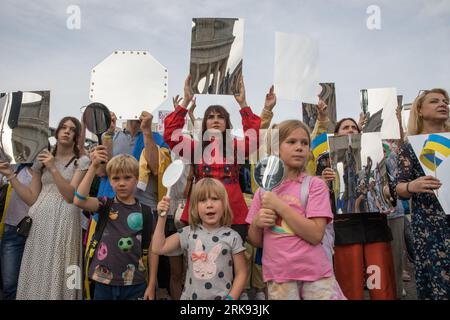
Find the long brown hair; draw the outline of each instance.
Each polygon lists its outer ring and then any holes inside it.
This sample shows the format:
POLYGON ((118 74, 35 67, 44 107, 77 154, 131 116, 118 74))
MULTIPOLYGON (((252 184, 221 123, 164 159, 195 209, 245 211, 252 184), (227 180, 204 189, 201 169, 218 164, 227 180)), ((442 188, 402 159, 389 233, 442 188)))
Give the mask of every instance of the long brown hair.
POLYGON ((334 134, 336 134, 338 133, 343 122, 348 120, 353 122, 356 126, 359 134, 361 131, 357 122, 352 118, 344 118, 337 122, 337 123, 334 130, 334 134))
MULTIPOLYGON (((63 127, 64 125, 67 121, 71 121, 74 123, 75 127, 74 137, 73 142, 73 151, 75 155, 76 159, 80 157, 80 151, 78 145, 78 141, 80 137, 81 131, 81 124, 79 120, 77 118, 68 116, 61 119, 55 132, 54 136, 56 140, 58 139, 58 135, 60 131, 63 127)), ((57 146, 58 146, 58 142, 57 142, 52 152, 53 156, 56 156, 57 146)))
POLYGON ((225 121, 225 130, 222 134, 223 149, 224 155, 228 154, 226 147, 230 148, 233 146, 227 146, 226 144, 227 140, 232 142, 230 131, 232 128, 229 112, 221 105, 210 105, 205 111, 204 116, 202 122, 202 127, 200 141, 202 141, 202 147, 203 147, 202 151, 205 150, 206 146, 211 143, 208 141, 203 141, 204 134, 207 130, 207 120, 209 115, 214 112, 219 114, 224 117, 225 121))

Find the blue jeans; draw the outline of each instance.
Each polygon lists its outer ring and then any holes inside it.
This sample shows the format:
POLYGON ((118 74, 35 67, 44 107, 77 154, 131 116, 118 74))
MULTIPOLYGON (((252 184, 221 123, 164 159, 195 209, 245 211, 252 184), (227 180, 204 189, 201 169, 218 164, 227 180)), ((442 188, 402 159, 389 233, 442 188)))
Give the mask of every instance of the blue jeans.
POLYGON ((147 283, 137 284, 139 285, 118 286, 106 285, 96 282, 95 283, 94 296, 93 300, 136 300, 144 297, 144 294, 147 287, 147 283))
POLYGON ((1 271, 1 275, 3 287, 3 300, 13 300, 16 298, 16 294, 20 269, 22 257, 25 245, 26 238, 18 234, 17 233, 17 227, 5 224, 4 229, 3 237, 1 242, 0 251, 1 271))

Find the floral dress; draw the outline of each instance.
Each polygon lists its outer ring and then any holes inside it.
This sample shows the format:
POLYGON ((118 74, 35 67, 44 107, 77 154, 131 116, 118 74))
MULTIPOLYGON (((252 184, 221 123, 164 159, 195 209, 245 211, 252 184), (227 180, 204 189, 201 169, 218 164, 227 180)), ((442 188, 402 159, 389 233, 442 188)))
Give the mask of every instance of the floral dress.
MULTIPOLYGON (((449 217, 444 212, 435 195, 427 193, 414 193, 412 196, 412 228, 414 240, 416 278, 417 295, 419 299, 448 299, 450 294, 450 240, 449 217)), ((410 144, 405 143, 400 147, 398 181, 399 183, 412 181, 420 177, 425 175, 410 144)))

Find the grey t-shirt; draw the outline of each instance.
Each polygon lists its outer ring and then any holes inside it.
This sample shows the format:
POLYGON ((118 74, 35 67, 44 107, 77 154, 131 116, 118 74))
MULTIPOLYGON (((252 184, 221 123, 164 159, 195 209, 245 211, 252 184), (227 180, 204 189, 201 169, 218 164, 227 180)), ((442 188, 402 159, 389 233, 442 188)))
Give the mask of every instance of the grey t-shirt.
MULTIPOLYGON (((12 226, 17 226, 18 223, 27 215, 29 210, 29 206, 20 198, 14 189, 12 189, 9 205, 6 212, 5 224, 12 226)), ((32 176, 29 170, 32 170, 28 167, 24 167, 17 175, 17 180, 26 186, 30 185, 32 180, 32 176)))
POLYGON ((200 225, 195 230, 188 226, 179 230, 180 243, 183 250, 187 250, 188 263, 188 267, 186 275, 185 286, 180 300, 222 300, 231 290, 233 279, 233 255, 241 252, 245 250, 242 239, 238 233, 229 227, 221 227, 211 231, 200 225))

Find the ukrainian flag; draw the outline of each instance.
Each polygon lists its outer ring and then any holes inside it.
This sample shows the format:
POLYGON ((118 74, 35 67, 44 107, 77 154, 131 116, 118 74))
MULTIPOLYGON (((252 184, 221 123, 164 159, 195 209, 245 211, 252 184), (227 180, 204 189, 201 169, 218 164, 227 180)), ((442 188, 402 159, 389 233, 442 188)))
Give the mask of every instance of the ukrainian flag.
POLYGON ((313 153, 315 159, 316 159, 322 154, 328 151, 329 147, 327 137, 327 133, 325 132, 314 139, 311 144, 312 153, 313 153))
POLYGON ((431 134, 425 142, 421 153, 419 159, 426 167, 432 171, 436 171, 437 167, 442 163, 443 159, 439 158, 436 154, 436 152, 442 155, 446 158, 450 155, 450 139, 440 135, 436 134, 431 134))

